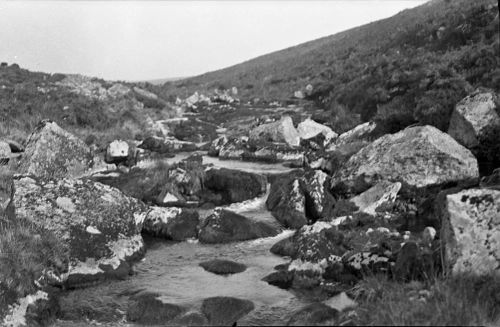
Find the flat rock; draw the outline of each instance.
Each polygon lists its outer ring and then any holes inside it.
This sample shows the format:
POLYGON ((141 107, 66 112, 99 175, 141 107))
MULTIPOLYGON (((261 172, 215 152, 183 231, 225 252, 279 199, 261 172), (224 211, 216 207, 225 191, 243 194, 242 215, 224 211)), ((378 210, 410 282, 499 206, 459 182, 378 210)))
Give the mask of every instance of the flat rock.
POLYGON ((213 260, 202 262, 199 265, 204 269, 209 272, 211 272, 215 274, 222 275, 234 274, 242 272, 246 270, 246 266, 243 264, 228 260, 217 259, 213 259, 213 260))
POLYGON ((160 295, 155 293, 142 293, 131 297, 127 311, 127 320, 131 322, 147 325, 153 325, 164 324, 179 316, 185 309, 178 305, 163 302, 160 295))

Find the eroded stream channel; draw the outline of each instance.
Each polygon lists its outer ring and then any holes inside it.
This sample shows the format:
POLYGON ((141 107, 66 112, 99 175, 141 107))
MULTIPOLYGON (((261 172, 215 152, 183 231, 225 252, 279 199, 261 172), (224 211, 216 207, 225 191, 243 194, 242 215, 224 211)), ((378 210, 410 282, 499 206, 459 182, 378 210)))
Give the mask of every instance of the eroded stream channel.
MULTIPOLYGON (((175 242, 146 237, 147 252, 144 259, 135 265, 135 274, 123 281, 111 281, 88 288, 69 291, 63 298, 62 303, 63 316, 70 320, 58 320, 55 326, 141 326, 126 322, 125 313, 130 296, 142 291, 159 293, 163 302, 181 305, 189 311, 199 312, 202 301, 206 298, 217 296, 228 296, 252 301, 256 308, 237 322, 241 325, 284 325, 291 313, 309 303, 307 298, 268 284, 261 279, 273 271, 274 266, 288 262, 283 258, 272 254, 269 250, 272 245, 291 234, 292 230, 283 230, 278 236, 228 244, 203 244, 194 239, 183 242, 175 242), (248 267, 244 272, 226 276, 217 275, 204 270, 198 263, 213 259, 225 259, 244 264, 248 267), (92 316, 96 319, 78 321, 79 316, 92 316), (95 313, 89 314, 94 309, 95 313)), ((265 206, 267 193, 257 198, 225 206, 229 210, 239 213, 251 219, 262 221, 275 226, 280 226, 265 206)), ((217 167, 222 167, 264 174, 275 174, 291 170, 280 164, 264 164, 235 161, 221 161, 215 158, 204 157, 204 163, 210 163, 217 167)), ((213 210, 200 210, 200 217, 207 217, 213 210)), ((184 159, 182 154, 167 160, 171 162, 184 159)))

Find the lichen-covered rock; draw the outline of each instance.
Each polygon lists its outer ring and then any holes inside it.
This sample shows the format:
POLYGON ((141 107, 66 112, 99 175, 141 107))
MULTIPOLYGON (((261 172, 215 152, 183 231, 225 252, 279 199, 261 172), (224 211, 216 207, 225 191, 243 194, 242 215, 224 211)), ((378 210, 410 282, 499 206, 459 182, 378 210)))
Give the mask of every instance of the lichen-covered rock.
POLYGON ((155 236, 158 236, 177 241, 182 241, 189 238, 195 238, 197 235, 197 226, 199 223, 199 215, 196 211, 182 208, 177 208, 173 207, 169 208, 161 207, 150 207, 150 208, 145 218, 142 231, 155 236))
POLYGON ((141 293, 132 297, 131 298, 127 310, 127 321, 133 322, 145 325, 156 325, 160 324, 163 325, 167 323, 182 314, 186 310, 179 305, 163 302, 160 294, 152 293, 141 293))
POLYGON ((359 211, 372 215, 376 215, 376 210, 383 205, 394 202, 401 187, 401 183, 397 182, 393 183, 386 181, 382 181, 359 195, 348 200, 356 205, 359 209, 359 211))
POLYGON ((243 216, 227 210, 218 208, 208 217, 207 217, 200 228, 199 235, 199 240, 204 243, 225 243, 237 241, 241 241, 277 235, 279 232, 276 228, 259 221, 253 221, 243 216))
POLYGON ((28 295, 19 299, 13 304, 7 308, 7 311, 2 320, 0 317, 0 325, 6 327, 44 326, 50 325, 54 320, 59 308, 56 297, 53 295, 39 289, 36 293, 28 295))
POLYGON ((495 128, 500 128, 500 108, 496 108, 500 103, 499 97, 493 92, 475 92, 475 93, 461 100, 456 106, 451 117, 448 132, 451 136, 461 144, 468 148, 473 148, 479 145, 485 138, 495 136, 488 134, 495 128))
POLYGON ((106 185, 88 180, 76 180, 67 178, 49 181, 27 176, 15 176, 14 181, 15 192, 12 201, 18 218, 30 221, 36 226, 52 231, 61 241, 66 248, 69 258, 68 273, 58 277, 61 283, 71 287, 109 277, 124 277, 130 272, 130 263, 142 255, 143 251, 143 241, 140 233, 147 208, 143 203, 136 199, 124 195, 121 191, 106 185))
POLYGON ((448 135, 431 126, 419 126, 408 128, 395 134, 389 134, 381 137, 352 156, 332 178, 332 184, 333 188, 346 187, 354 192, 359 193, 381 181, 402 182, 408 185, 419 188, 449 183, 476 180, 479 176, 477 160, 470 151, 462 146, 448 135))
POLYGON ((283 116, 279 121, 271 123, 260 125, 250 131, 249 137, 250 141, 265 143, 266 142, 277 142, 286 143, 291 146, 298 146, 300 142, 300 137, 297 131, 293 125, 293 122, 290 116, 283 116))
POLYGON ((294 176, 285 176, 279 178, 272 183, 270 193, 266 202, 267 209, 271 211, 272 214, 283 226, 296 229, 301 227, 309 222, 306 217, 305 208, 306 203, 305 196, 301 189, 300 180, 294 176))
POLYGON ((500 274, 500 191, 488 189, 468 189, 455 194, 446 195, 444 217, 442 217, 441 239, 444 249, 443 253, 446 270, 453 274, 467 272, 479 275, 488 274, 500 274))
POLYGON ((266 192, 267 181, 264 176, 258 174, 222 168, 220 169, 211 169, 206 172, 204 182, 204 186, 213 192, 221 194, 223 202, 220 204, 228 204, 238 202, 240 202, 254 198, 266 192))
POLYGON ((296 245, 297 251, 295 257, 291 258, 311 262, 319 262, 324 259, 334 262, 335 261, 339 261, 341 256, 349 249, 346 246, 343 234, 334 226, 327 222, 317 222, 311 225, 304 226, 295 233, 293 237, 293 241, 296 245))
POLYGON ((324 218, 329 218, 335 202, 333 197, 329 191, 330 177, 324 172, 320 170, 312 170, 305 173, 301 180, 302 186, 306 201, 306 215, 310 220, 315 221, 324 218))
POLYGON ((211 156, 218 157, 221 149, 221 148, 229 142, 229 140, 227 136, 224 135, 217 138, 210 143, 210 146, 208 151, 208 155, 211 156))
POLYGON ((253 310, 255 306, 251 301, 230 297, 211 297, 203 300, 201 311, 208 319, 210 325, 221 326, 229 326, 236 325, 238 320, 253 310))
POLYGON ((335 201, 328 189, 330 181, 330 177, 325 173, 319 170, 313 170, 305 173, 301 173, 293 172, 276 179, 271 185, 270 195, 266 201, 266 205, 276 219, 286 227, 295 228, 299 228, 309 222, 313 222, 320 219, 329 217, 333 208, 335 201))
POLYGON ((26 149, 20 162, 18 172, 21 174, 32 175, 46 179, 54 179, 68 177, 77 178, 86 174, 89 170, 92 164, 92 155, 89 147, 82 141, 73 135, 60 128, 55 122, 45 120, 40 123, 28 139, 26 149))

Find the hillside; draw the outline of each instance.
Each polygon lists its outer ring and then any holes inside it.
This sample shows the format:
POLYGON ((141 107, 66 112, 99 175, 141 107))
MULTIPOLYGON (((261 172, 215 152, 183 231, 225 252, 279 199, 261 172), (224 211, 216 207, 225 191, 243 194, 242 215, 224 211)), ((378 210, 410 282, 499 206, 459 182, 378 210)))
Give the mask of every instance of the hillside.
POLYGON ((224 69, 179 81, 167 83, 157 89, 166 98, 183 97, 196 91, 211 92, 215 89, 225 89, 236 86, 242 99, 285 100, 292 98, 295 90, 303 90, 307 98, 328 111, 325 119, 338 131, 345 131, 361 121, 374 120, 384 122, 388 131, 394 131, 413 123, 431 123, 441 129, 447 129, 450 113, 455 103, 473 89, 481 86, 500 90, 500 62, 498 18, 498 3, 493 0, 456 0, 452 1, 434 0, 416 8, 404 11, 392 17, 270 54, 224 69), (313 92, 305 92, 305 86, 312 84, 313 92))
POLYGON ((29 71, 21 68, 16 64, 2 63, 0 67, 0 137, 7 137, 23 144, 27 136, 42 119, 49 119, 56 122, 64 128, 78 135, 89 144, 93 143, 101 147, 114 138, 120 138, 131 139, 155 133, 153 121, 167 118, 175 114, 167 102, 146 90, 149 84, 126 83, 110 82, 99 79, 76 75, 51 74, 29 71))

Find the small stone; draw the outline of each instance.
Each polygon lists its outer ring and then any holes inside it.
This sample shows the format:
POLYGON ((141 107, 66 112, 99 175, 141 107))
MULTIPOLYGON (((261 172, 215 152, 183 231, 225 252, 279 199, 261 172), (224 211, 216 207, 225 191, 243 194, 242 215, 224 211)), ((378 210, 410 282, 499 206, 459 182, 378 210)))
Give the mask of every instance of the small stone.
POLYGON ((431 243, 434 239, 436 235, 436 231, 433 227, 427 226, 422 233, 422 239, 426 244, 431 243))

